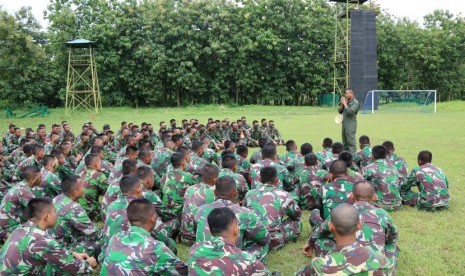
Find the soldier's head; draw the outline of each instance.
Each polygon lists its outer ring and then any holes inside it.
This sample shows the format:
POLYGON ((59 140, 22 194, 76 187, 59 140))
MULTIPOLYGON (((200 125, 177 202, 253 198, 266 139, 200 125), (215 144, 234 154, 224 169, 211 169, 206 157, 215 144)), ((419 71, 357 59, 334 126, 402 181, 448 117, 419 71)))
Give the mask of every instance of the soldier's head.
POLYGON ((260 175, 261 181, 263 184, 267 184, 271 185, 276 186, 279 181, 279 180, 276 167, 269 166, 260 169, 260 175))
POLYGON ((212 186, 214 185, 218 177, 219 173, 219 169, 216 165, 212 164, 207 164, 202 168, 201 173, 201 181, 206 184, 208 184, 212 186))
POLYGON ((33 152, 33 147, 35 147, 31 144, 26 144, 23 148, 23 152, 26 156, 27 157, 31 156, 33 152))
POLYGON ((135 199, 130 202, 127 208, 127 216, 129 221, 131 225, 138 226, 144 229, 148 232, 151 232, 155 225, 157 220, 157 215, 154 207, 151 201, 147 199, 143 198, 138 198, 140 199, 135 199))
POLYGON ((374 187, 369 181, 361 180, 363 181, 359 181, 354 184, 350 198, 355 202, 363 201, 370 202, 375 201, 377 198, 374 187))
POLYGON ((186 165, 185 156, 183 153, 179 152, 176 152, 172 154, 170 158, 171 163, 174 168, 179 169, 177 168, 184 170, 186 165))
POLYGON ((147 147, 143 147, 139 149, 138 157, 143 163, 148 165, 152 162, 153 156, 153 152, 147 147))
POLYGON ((181 145, 183 141, 183 137, 182 134, 175 134, 170 138, 172 139, 175 146, 176 147, 182 146, 181 145))
POLYGON ((258 144, 260 148, 266 147, 264 146, 268 143, 268 139, 264 137, 261 137, 260 139, 259 137, 258 144))
POLYGON ((54 156, 57 160, 59 167, 60 165, 64 165, 66 164, 66 160, 63 153, 58 149, 53 149, 50 154, 54 156))
POLYGON ((92 146, 90 150, 90 151, 91 154, 95 154, 99 156, 101 160, 102 159, 103 161, 104 156, 104 152, 103 147, 99 146, 92 146))
POLYGON ((352 165, 353 161, 352 154, 348 151, 343 151, 338 155, 338 159, 344 161, 346 164, 347 168, 350 168, 352 165))
POLYGON ((344 160, 334 160, 330 165, 329 170, 330 174, 330 178, 333 180, 339 177, 343 177, 347 176, 347 166, 344 160))
POLYGON ((263 127, 267 127, 267 119, 266 118, 262 118, 261 120, 261 124, 263 127))
POLYGON ((56 211, 51 199, 44 197, 40 197, 36 198, 32 198, 28 203, 26 208, 24 212, 24 218, 32 221, 38 225, 38 227, 44 230, 54 227, 56 223, 57 219, 56 211))
POLYGON ((174 142, 170 139, 172 138, 167 135, 163 140, 164 148, 172 150, 174 149, 174 142))
POLYGON ((422 165, 427 164, 432 162, 432 154, 431 152, 427 150, 422 150, 418 155, 418 156, 417 160, 419 165, 422 165))
POLYGON ((233 152, 236 150, 236 143, 230 140, 226 140, 224 143, 224 148, 233 152))
POLYGON ((304 158, 305 158, 305 162, 306 166, 314 166, 318 164, 318 159, 316 155, 312 153, 307 153, 309 154, 306 154, 304 158))
POLYGON ((83 197, 84 193, 84 188, 83 181, 79 176, 75 175, 67 175, 62 179, 61 184, 62 192, 74 201, 77 201, 78 199, 83 197))
POLYGON ((313 146, 309 143, 305 143, 301 145, 300 149, 300 153, 305 156, 306 155, 310 153, 313 153, 313 146))
POLYGON ((92 146, 103 147, 104 143, 103 139, 99 137, 98 137, 94 139, 92 145, 92 146))
POLYGON ((207 219, 211 234, 214 236, 220 236, 235 244, 239 235, 239 231, 238 222, 236 217, 233 211, 226 207, 222 208, 216 208, 211 211, 207 218, 207 219))
POLYGON ((234 202, 236 198, 238 193, 237 192, 234 178, 230 176, 223 176, 219 178, 218 178, 215 184, 215 196, 219 199, 224 199, 229 200, 234 202))
POLYGON ((42 160, 45 154, 45 151, 43 146, 39 145, 38 146, 37 144, 33 146, 33 155, 34 155, 36 159, 41 160, 42 160))
POLYGON ((196 156, 200 156, 199 157, 203 156, 204 152, 204 146, 202 142, 200 141, 196 141, 192 142, 192 151, 198 155, 196 156))
POLYGON ((89 154, 85 157, 84 161, 86 166, 86 168, 92 169, 97 171, 101 170, 101 158, 96 154, 89 154))
POLYGON ((125 156, 130 159, 135 160, 137 159, 139 153, 139 149, 135 146, 128 145, 126 148, 125 156))
POLYGON ((186 146, 181 146, 176 149, 177 154, 178 153, 181 153, 183 155, 184 161, 185 164, 190 162, 191 152, 191 150, 186 146))
POLYGON ((331 232, 335 235, 336 241, 341 238, 346 238, 351 237, 355 242, 356 235, 356 231, 361 229, 362 225, 359 219, 359 213, 357 209, 351 205, 346 203, 340 204, 331 211, 331 222, 329 222, 329 228, 331 232))
POLYGON ((59 163, 58 165, 58 161, 56 157, 52 155, 45 155, 43 159, 44 168, 48 170, 48 171, 55 172, 59 163))
POLYGON ((380 145, 377 145, 372 148, 372 158, 373 160, 386 159, 387 154, 387 150, 384 146, 380 145))
POLYGON ((128 175, 135 174, 135 173, 137 169, 137 163, 135 160, 129 159, 127 159, 123 161, 122 166, 122 174, 123 176, 128 175))
POLYGON ((39 168, 36 166, 28 166, 24 168, 23 167, 21 174, 22 178, 28 183, 31 188, 40 185, 42 178, 41 172, 39 168))
POLYGON ((338 154, 343 151, 344 147, 342 143, 338 142, 336 142, 332 144, 331 151, 334 154, 338 154))
POLYGON ((289 140, 285 143, 286 149, 286 151, 293 151, 297 150, 297 145, 295 141, 293 140, 289 140))
POLYGON ((127 176, 123 176, 120 182, 120 187, 121 193, 125 196, 129 196, 135 198, 140 198, 142 195, 142 188, 140 184, 140 182, 137 176, 133 175, 125 175, 127 176))
POLYGON ((229 169, 234 172, 236 172, 237 168, 237 160, 235 156, 231 154, 227 154, 222 157, 222 167, 225 168, 229 169))
POLYGON ((363 135, 359 137, 359 145, 360 149, 363 149, 366 145, 370 145, 370 140, 368 136, 367 135, 363 135))
POLYGON ((276 146, 272 145, 267 145, 262 148, 262 155, 263 159, 269 159, 274 160, 276 156, 277 150, 276 151, 276 146))
POLYGON ((345 91, 345 95, 346 99, 350 101, 350 100, 354 99, 355 95, 355 92, 353 88, 347 88, 345 91))
POLYGON ((240 156, 244 158, 247 158, 248 154, 248 147, 244 145, 238 145, 236 149, 236 153, 240 156))
POLYGON ((146 166, 142 166, 138 168, 136 174, 140 182, 146 189, 150 190, 153 188, 154 184, 154 173, 152 169, 150 167, 146 166))
POLYGON ((387 149, 387 155, 391 155, 395 152, 395 148, 393 142, 391 141, 386 141, 381 144, 387 149))
POLYGON ((14 128, 15 130, 16 126, 17 125, 11 124, 9 126, 9 131, 12 135, 14 132, 14 128))
POLYGON ((16 137, 20 137, 21 135, 21 129, 17 127, 15 127, 14 130, 14 134, 16 137))

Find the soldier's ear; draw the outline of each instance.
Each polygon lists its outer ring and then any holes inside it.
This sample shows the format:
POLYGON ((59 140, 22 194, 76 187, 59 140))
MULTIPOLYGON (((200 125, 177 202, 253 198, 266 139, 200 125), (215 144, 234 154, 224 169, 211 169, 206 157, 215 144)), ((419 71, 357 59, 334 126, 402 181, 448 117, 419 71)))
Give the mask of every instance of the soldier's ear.
POLYGON ((349 198, 353 201, 351 202, 355 202, 355 197, 353 193, 351 192, 349 196, 349 198))
POLYGON ((362 230, 362 223, 360 220, 357 224, 357 230, 362 230))
POLYGON ((333 233, 335 233, 335 231, 334 224, 332 222, 328 222, 328 226, 329 230, 333 233))
POLYGON ((377 200, 378 198, 376 194, 374 193, 371 200, 372 202, 377 200))

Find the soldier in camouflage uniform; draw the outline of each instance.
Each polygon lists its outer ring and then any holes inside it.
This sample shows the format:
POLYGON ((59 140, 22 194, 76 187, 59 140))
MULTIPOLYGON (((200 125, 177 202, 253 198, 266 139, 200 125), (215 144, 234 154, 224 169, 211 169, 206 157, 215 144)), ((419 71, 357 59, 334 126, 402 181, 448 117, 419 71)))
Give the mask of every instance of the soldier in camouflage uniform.
POLYGON ((268 133, 267 131, 268 136, 272 141, 278 145, 283 145, 284 143, 284 141, 278 129, 276 128, 275 127, 274 122, 275 121, 271 120, 269 122, 268 133))
POLYGON ((101 275, 129 275, 133 274, 150 275, 187 275, 187 266, 161 242, 156 240, 151 237, 150 233, 156 224, 157 218, 152 203, 146 199, 134 199, 129 204, 126 212, 130 226, 128 230, 117 232, 110 240, 105 252, 105 259, 102 265, 101 275))
POLYGON ((314 190, 318 190, 320 187, 326 183, 329 177, 329 173, 325 170, 321 169, 318 165, 318 160, 316 155, 312 153, 305 154, 305 167, 300 170, 296 173, 296 177, 301 188, 300 199, 299 205, 301 208, 311 210, 317 207, 316 204, 316 200, 314 197, 314 190))
POLYGON ((357 167, 361 169, 362 168, 372 163, 372 159, 371 157, 372 153, 372 149, 370 145, 370 140, 368 136, 364 135, 363 135, 359 137, 359 145, 360 149, 354 156, 354 162, 357 167))
POLYGON ((372 152, 374 163, 367 166, 362 169, 364 178, 372 183, 375 188, 377 196, 377 200, 375 201, 374 205, 389 211, 396 211, 401 209, 402 203, 402 199, 400 193, 400 186, 398 172, 395 166, 389 163, 386 159, 387 149, 383 146, 380 145, 373 147, 372 152))
POLYGON ((263 137, 258 140, 258 146, 261 148, 258 150, 253 152, 251 157, 250 158, 250 162, 251 164, 255 164, 259 162, 263 159, 262 156, 262 151, 263 147, 267 145, 268 141, 268 138, 263 137))
POLYGON ((290 167, 288 166, 293 166, 296 161, 301 157, 302 157, 300 153, 297 150, 297 145, 294 140, 288 140, 286 143, 286 153, 281 156, 281 163, 288 168, 290 167))
POLYGON ((448 191, 449 187, 449 183, 447 178, 443 171, 432 164, 431 165, 432 157, 432 153, 429 151, 421 151, 418 155, 418 166, 412 169, 412 171, 405 184, 402 188, 402 195, 404 203, 411 206, 415 206, 416 205, 419 210, 436 211, 444 209, 448 209, 448 205, 450 198, 448 191), (418 186, 419 193, 415 193, 410 189, 414 186, 418 186))
POLYGON ((61 181, 60 177, 56 174, 56 170, 59 166, 58 161, 54 156, 50 155, 46 155, 43 160, 44 166, 41 170, 42 180, 40 186, 34 188, 34 192, 37 197, 43 196, 47 196, 52 198, 61 193, 61 181))
POLYGON ((32 155, 28 157, 24 160, 16 167, 15 174, 18 179, 22 179, 21 174, 22 170, 26 167, 31 166, 35 166, 41 168, 43 167, 43 159, 44 155, 45 155, 43 146, 39 145, 34 145, 32 148, 32 155))
POLYGON ((199 275, 270 275, 264 266, 255 256, 236 247, 236 242, 239 236, 239 230, 238 221, 235 214, 228 208, 224 207, 213 209, 210 213, 207 218, 210 231, 213 236, 210 240, 199 242, 192 246, 189 252, 189 261, 188 259, 189 275, 199 275))
POLYGON ((99 156, 94 154, 89 154, 85 159, 86 169, 80 176, 84 181, 84 196, 78 200, 79 204, 85 209, 90 219, 95 221, 100 219, 100 211, 99 196, 104 194, 108 187, 108 180, 106 176, 101 171, 101 160, 99 156))
POLYGON ((30 200, 27 206, 26 214, 29 219, 24 225, 13 232, 2 248, 0 260, 0 275, 61 275, 67 273, 72 275, 79 274, 89 274, 97 265, 95 258, 91 257, 84 253, 78 253, 69 251, 65 249, 58 243, 46 234, 46 230, 54 226, 56 222, 56 213, 51 200, 48 198, 35 198, 30 200))
POLYGON ((34 139, 35 139, 37 144, 43 147, 47 144, 48 140, 47 136, 46 135, 46 130, 44 126, 43 127, 39 127, 36 132, 36 136, 35 134, 34 139))
POLYGON ((262 222, 267 228, 271 237, 270 245, 269 246, 270 250, 275 250, 283 247, 286 242, 295 240, 299 237, 302 227, 301 220, 301 211, 297 202, 292 199, 289 193, 281 190, 276 187, 279 182, 278 173, 275 167, 269 167, 261 168, 260 173, 263 185, 255 189, 249 191, 246 195, 245 199, 247 207, 252 209, 260 218, 262 222))
POLYGON ((20 141, 25 138, 23 137, 22 137, 20 128, 16 127, 15 126, 13 134, 9 136, 9 140, 8 140, 6 145, 4 145, 8 147, 8 152, 12 153, 15 149, 20 147, 20 141))
MULTIPOLYGON (((161 186, 163 202, 164 205, 175 213, 179 219, 181 218, 182 210, 184 202, 184 195, 187 188, 193 185, 198 183, 198 179, 188 172, 185 171, 186 166, 185 155, 182 153, 178 152, 171 155, 171 163, 174 169, 168 172, 162 177, 160 186, 161 186)), ((189 152, 184 153, 189 155, 189 152)))
POLYGON ((339 142, 336 142, 332 144, 331 153, 331 155, 324 160, 322 168, 328 170, 329 170, 330 166, 333 161, 338 160, 338 155, 344 150, 344 146, 343 144, 339 142))
POLYGON ((4 240, 14 230, 20 226, 25 220, 23 213, 30 199, 35 197, 31 189, 41 184, 41 174, 39 168, 34 166, 28 166, 23 171, 24 180, 18 183, 9 190, 1 201, 0 208, 0 239, 4 240))
POLYGON ((138 148, 137 147, 129 146, 131 147, 126 147, 126 155, 123 157, 118 159, 115 163, 115 165, 112 170, 109 177, 109 181, 111 181, 114 179, 119 178, 122 176, 123 164, 124 161, 129 159, 130 160, 136 160, 138 156, 139 152, 138 148))
POLYGON ((231 154, 227 154, 222 157, 222 168, 219 174, 219 177, 225 176, 229 176, 233 178, 235 182, 235 186, 238 193, 238 201, 242 201, 245 196, 245 195, 249 190, 246 179, 240 174, 236 173, 237 169, 237 160, 235 156, 231 154))
MULTIPOLYGON (((373 248, 383 252, 392 264, 396 264, 399 251, 396 243, 398 239, 398 233, 397 228, 393 223, 389 215, 384 209, 375 207, 370 203, 376 199, 374 188, 370 182, 364 181, 356 183, 353 188, 353 192, 351 196, 352 201, 355 202, 353 206, 358 210, 362 227, 357 233, 356 237, 358 242, 365 246, 373 245, 373 248)), ((334 238, 329 228, 330 217, 328 217, 325 222, 318 227, 312 234, 307 244, 304 248, 304 251, 308 252, 313 249, 317 256, 323 256, 334 249, 336 245, 334 238)))
POLYGON ((199 209, 195 217, 196 241, 199 242, 212 239, 212 237, 207 220, 208 215, 214 208, 227 207, 234 212, 238 221, 240 233, 236 245, 239 248, 255 256, 260 260, 264 260, 267 253, 270 239, 270 236, 267 229, 261 222, 258 216, 252 211, 236 203, 237 191, 235 187, 235 180, 229 176, 222 176, 216 181, 215 188, 215 195, 217 200, 210 204, 202 205, 199 209))
POLYGON ((189 245, 195 243, 196 235, 194 227, 195 223, 195 217, 200 206, 211 203, 215 200, 214 189, 215 191, 215 183, 218 177, 219 171, 218 167, 216 165, 208 164, 203 167, 201 178, 201 183, 193 185, 187 188, 184 197, 184 202, 181 221, 181 241, 184 243, 189 245))
POLYGON ((252 189, 257 188, 261 186, 261 177, 260 173, 261 169, 267 167, 271 166, 277 169, 279 182, 277 187, 292 194, 290 195, 298 202, 300 194, 300 190, 294 186, 295 181, 293 177, 289 172, 285 166, 279 163, 275 162, 276 158, 276 146, 272 145, 268 145, 262 148, 262 152, 263 160, 256 164, 252 165, 251 174, 251 180, 252 178, 251 187, 252 189))
POLYGON ((75 155, 79 155, 83 156, 87 153, 90 148, 91 144, 89 140, 89 136, 88 135, 84 133, 85 134, 81 134, 79 142, 76 143, 72 151, 72 155, 77 156, 75 155))
MULTIPOLYGON (((364 275, 389 275, 393 274, 394 265, 387 259, 381 251, 377 250, 370 246, 364 246, 356 241, 356 231, 361 229, 362 225, 359 219, 359 213, 356 208, 348 204, 342 203, 331 211, 331 222, 329 222, 329 229, 334 234, 336 241, 336 245, 334 249, 325 256, 314 258, 309 265, 297 273, 297 275, 364 275)), ((311 250, 305 252, 308 257, 311 257, 311 250)))
POLYGON ((359 110, 359 104, 355 96, 353 89, 349 88, 345 92, 345 97, 341 97, 341 105, 338 109, 339 114, 343 114, 342 131, 342 141, 344 145, 344 149, 349 151, 352 153, 356 153, 356 140, 357 118, 357 114, 359 110))
POLYGON ((329 215, 332 209, 338 205, 345 202, 348 200, 353 187, 353 183, 347 180, 347 167, 345 162, 341 160, 337 160, 331 163, 329 179, 331 182, 322 186, 316 190, 313 190, 317 208, 311 211, 310 216, 310 224, 314 229, 320 225, 329 215))
POLYGON ((399 180, 401 184, 401 186, 405 184, 408 176, 408 171, 407 164, 404 158, 403 158, 399 156, 395 153, 395 148, 393 142, 389 141, 385 141, 382 145, 387 148, 387 157, 386 159, 397 168, 399 175, 399 180))
POLYGON ((187 171, 193 174, 194 175, 200 175, 202 170, 205 165, 210 163, 204 158, 203 157, 204 151, 204 147, 202 142, 198 141, 194 141, 192 144, 192 151, 190 161, 187 167, 187 171))
POLYGON ((239 173, 245 177, 246 181, 249 177, 250 169, 251 166, 249 160, 247 159, 248 153, 248 147, 244 145, 238 145, 236 149, 236 157, 238 161, 238 173, 239 173))
POLYGON ((85 210, 77 202, 84 194, 84 187, 82 179, 75 175, 69 175, 64 178, 61 184, 63 192, 53 199, 53 203, 57 213, 57 221, 56 226, 48 230, 48 233, 58 242, 66 248, 75 252, 83 253, 87 253, 92 256, 98 256, 102 246, 102 238, 103 236, 102 229, 98 228, 89 218, 85 210))
POLYGON ((262 134, 258 121, 254 120, 253 123, 253 127, 249 130, 248 145, 249 146, 251 147, 255 147, 259 146, 258 142, 261 137, 262 139, 262 134))
POLYGON ((167 172, 167 168, 170 163, 170 158, 173 153, 174 145, 173 141, 169 138, 164 138, 163 143, 163 148, 158 148, 160 149, 155 150, 153 159, 151 165, 152 169, 153 168, 157 175, 156 180, 155 182, 158 183, 163 176, 167 172))
POLYGON ((14 135, 14 130, 16 127, 16 125, 10 123, 8 131, 5 134, 2 140, 2 144, 7 147, 9 146, 10 137, 13 135, 14 135))
POLYGON ((338 159, 343 161, 345 162, 348 169, 348 171, 347 180, 353 183, 355 183, 359 181, 363 181, 364 179, 363 175, 357 171, 358 169, 355 165, 352 157, 352 153, 351 153, 347 151, 343 151, 338 155, 338 159))
POLYGON ((316 153, 318 159, 321 164, 324 164, 325 160, 326 159, 331 157, 332 153, 332 147, 333 141, 331 138, 327 137, 323 139, 322 147, 323 147, 322 151, 316 153))
POLYGON ((245 136, 242 130, 238 128, 237 122, 232 122, 230 129, 226 132, 226 140, 230 140, 237 144, 246 144, 245 141, 245 136))

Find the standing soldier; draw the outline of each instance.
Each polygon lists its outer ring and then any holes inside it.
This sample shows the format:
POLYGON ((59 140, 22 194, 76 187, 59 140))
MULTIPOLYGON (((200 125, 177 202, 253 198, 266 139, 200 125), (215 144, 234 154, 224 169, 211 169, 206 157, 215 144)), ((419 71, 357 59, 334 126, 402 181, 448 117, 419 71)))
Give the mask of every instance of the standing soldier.
POLYGON ((75 175, 68 175, 62 180, 61 185, 62 193, 57 196, 52 200, 57 213, 57 221, 56 226, 48 230, 49 234, 58 242, 66 248, 75 252, 84 253, 86 252, 92 256, 98 256, 102 245, 102 230, 97 227, 89 218, 86 212, 77 201, 84 195, 84 188, 82 179, 75 175))
POLYGON ((195 276, 198 275, 256 275, 270 275, 264 265, 253 255, 241 250, 235 246, 237 240, 239 236, 239 230, 238 221, 233 211, 226 207, 221 208, 217 208, 211 211, 207 218, 208 223, 211 233, 213 236, 212 240, 205 241, 197 243, 189 249, 189 259, 188 263, 189 269, 189 275, 195 276))
POLYGON ((352 88, 348 88, 345 92, 345 97, 341 97, 341 105, 338 110, 339 114, 343 114, 342 129, 342 141, 344 145, 345 149, 353 153, 357 152, 356 151, 356 141, 357 119, 357 114, 359 110, 359 102, 355 98, 355 93, 352 88))
POLYGON ((291 198, 290 194, 276 187, 279 181, 278 173, 275 167, 270 166, 260 169, 261 180, 263 185, 248 192, 245 198, 246 206, 254 210, 257 215, 259 215, 262 222, 267 228, 271 237, 270 246, 270 250, 275 250, 284 246, 286 242, 295 240, 299 237, 302 227, 301 220, 301 210, 298 205, 298 203, 291 198))
POLYGON ((28 220, 24 226, 15 230, 10 236, 2 248, 0 260, 0 275, 26 275, 55 274, 59 275, 65 272, 74 274, 90 274, 97 265, 95 258, 89 256, 85 253, 81 253, 71 252, 65 249, 57 242, 46 234, 46 230, 55 226, 57 218, 56 212, 51 200, 48 198, 34 198, 28 202, 25 214, 28 220))

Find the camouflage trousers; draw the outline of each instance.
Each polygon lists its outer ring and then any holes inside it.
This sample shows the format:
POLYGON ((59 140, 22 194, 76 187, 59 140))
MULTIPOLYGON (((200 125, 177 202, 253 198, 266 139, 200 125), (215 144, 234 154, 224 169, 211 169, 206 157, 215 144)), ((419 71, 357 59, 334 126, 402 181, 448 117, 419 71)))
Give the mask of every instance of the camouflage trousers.
POLYGON ((100 253, 102 249, 103 243, 103 234, 101 230, 98 234, 90 236, 83 236, 79 237, 74 241, 71 243, 63 244, 68 250, 79 253, 86 253, 90 256, 92 256, 97 257, 100 253))
POLYGON ((293 220, 289 218, 280 223, 278 230, 270 230, 270 238, 271 236, 269 248, 270 251, 279 249, 283 247, 285 243, 290 241, 294 241, 300 236, 302 229, 302 224, 300 220, 293 220))
POLYGON ((448 209, 448 205, 437 206, 433 206, 425 204, 420 201, 420 198, 419 193, 414 192, 410 190, 402 193, 402 200, 404 204, 408 205, 413 207, 416 206, 418 210, 422 210, 432 212, 434 212, 448 209))
POLYGON ((303 183, 301 186, 300 190, 300 194, 299 205, 302 209, 311 210, 315 208, 317 203, 316 200, 312 194, 312 190, 314 189, 313 185, 312 185, 308 183, 303 183))
POLYGON ((241 247, 242 250, 247 252, 257 257, 257 259, 264 263, 265 261, 266 256, 268 252, 269 248, 268 244, 262 245, 255 243, 257 242, 251 241, 243 241, 243 243, 241 247))
POLYGON ((321 216, 320 210, 318 209, 313 209, 310 213, 309 222, 313 230, 320 226, 324 221, 324 220, 321 216))
POLYGON ((163 222, 159 219, 158 219, 156 224, 154 228, 151 233, 151 236, 155 239, 164 242, 167 247, 175 254, 177 254, 176 242, 175 242, 173 238, 174 238, 178 235, 180 227, 180 225, 179 221, 175 219, 167 220, 163 222))

